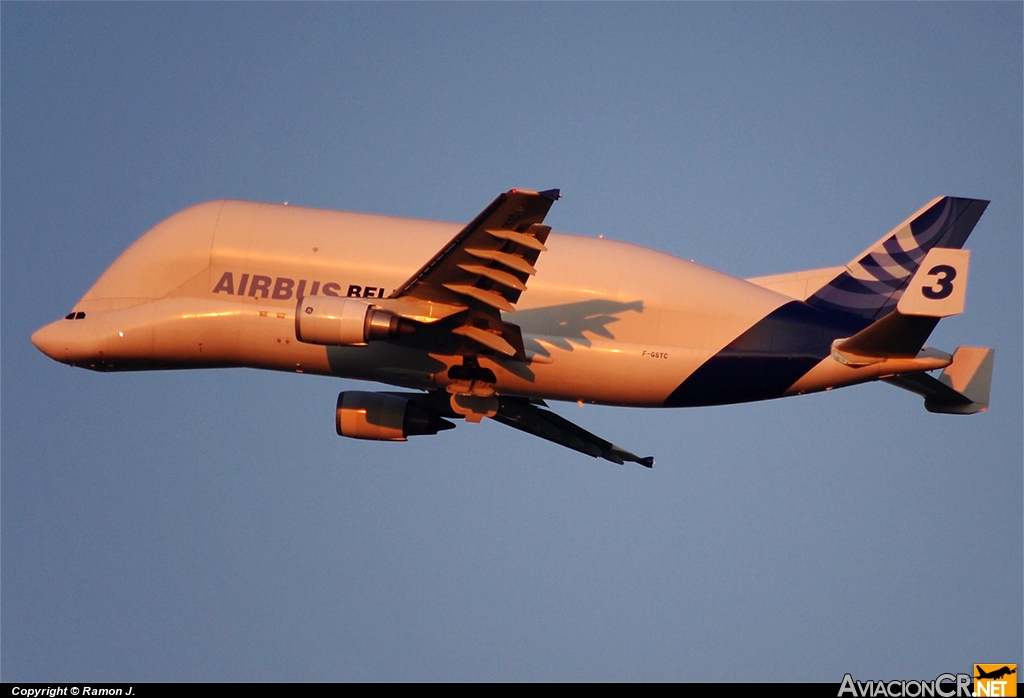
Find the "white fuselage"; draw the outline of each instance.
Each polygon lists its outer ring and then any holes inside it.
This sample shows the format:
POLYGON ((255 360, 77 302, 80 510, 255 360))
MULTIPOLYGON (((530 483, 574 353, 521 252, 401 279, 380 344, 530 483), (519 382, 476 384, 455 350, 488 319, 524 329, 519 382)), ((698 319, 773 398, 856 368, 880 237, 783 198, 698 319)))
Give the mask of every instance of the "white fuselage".
MULTIPOLYGON (((56 321, 32 337, 48 355, 63 362, 100 370, 243 366, 348 377, 417 388, 445 388, 448 369, 462 359, 403 342, 374 342, 362 347, 327 347, 297 341, 294 318, 298 295, 357 296, 387 309, 393 302, 386 297, 409 278, 462 228, 457 224, 227 200, 196 205, 160 223, 125 251, 73 308, 85 318, 56 321)), ((752 326, 795 298, 672 256, 622 242, 552 233, 516 309, 504 317, 521 328, 529 361, 481 357, 480 365, 495 371, 497 391, 504 394, 621 405, 659 406, 688 376, 752 326)), ((826 358, 791 392, 805 392, 874 379, 893 368, 877 365, 856 370, 826 358)))

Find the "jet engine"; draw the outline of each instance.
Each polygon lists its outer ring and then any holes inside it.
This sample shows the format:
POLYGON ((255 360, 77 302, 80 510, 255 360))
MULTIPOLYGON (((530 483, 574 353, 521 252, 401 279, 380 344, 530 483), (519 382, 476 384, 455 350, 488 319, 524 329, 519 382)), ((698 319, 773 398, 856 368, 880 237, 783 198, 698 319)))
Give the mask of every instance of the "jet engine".
POLYGON ((327 345, 365 346, 371 340, 394 339, 415 331, 415 326, 410 322, 388 311, 373 306, 358 299, 323 296, 308 296, 299 300, 295 316, 295 332, 298 340, 307 343, 327 345))
POLYGON ((454 424, 444 419, 428 407, 396 394, 355 391, 339 393, 336 412, 336 426, 338 435, 360 439, 386 441, 404 441, 410 436, 436 434, 440 431, 455 428, 454 424))

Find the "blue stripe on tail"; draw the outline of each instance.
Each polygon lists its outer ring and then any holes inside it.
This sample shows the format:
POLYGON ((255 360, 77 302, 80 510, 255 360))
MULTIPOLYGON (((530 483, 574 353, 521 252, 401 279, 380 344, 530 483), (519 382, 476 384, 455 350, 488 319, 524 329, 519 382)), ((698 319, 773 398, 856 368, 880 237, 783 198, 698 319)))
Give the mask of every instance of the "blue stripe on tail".
POLYGON ((821 310, 846 313, 874 320, 889 314, 897 306, 904 289, 928 251, 935 247, 961 248, 988 205, 988 201, 944 196, 907 224, 896 229, 860 258, 849 263, 845 271, 806 300, 808 304, 821 310))

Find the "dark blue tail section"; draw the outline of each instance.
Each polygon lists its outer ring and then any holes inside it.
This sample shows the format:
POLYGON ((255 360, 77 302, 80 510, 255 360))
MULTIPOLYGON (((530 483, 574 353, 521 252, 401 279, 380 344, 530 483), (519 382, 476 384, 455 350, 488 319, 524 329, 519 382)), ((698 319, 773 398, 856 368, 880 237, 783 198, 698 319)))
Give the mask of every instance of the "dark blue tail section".
POLYGON ((792 385, 822 360, 830 355, 832 343, 835 339, 852 336, 872 322, 854 315, 826 312, 794 300, 782 306, 765 317, 691 374, 666 400, 665 407, 679 407, 727 404, 760 400, 780 397, 792 385))
MULTIPOLYGON (((830 354, 834 340, 852 337, 892 312, 925 256, 934 247, 961 249, 988 205, 988 201, 963 198, 942 197, 930 203, 846 266, 845 270, 806 300, 786 303, 759 321, 696 370, 667 398, 665 405, 671 407, 729 404, 781 397, 796 382, 830 354)), ((912 318, 908 322, 908 353, 915 354, 936 324, 936 318, 912 318)))
POLYGON ((874 320, 882 318, 895 308, 906 286, 929 250, 935 247, 958 248, 962 247, 988 205, 988 201, 964 198, 944 197, 934 201, 884 238, 862 255, 848 264, 845 271, 806 300, 809 305, 823 310, 843 312, 874 320))

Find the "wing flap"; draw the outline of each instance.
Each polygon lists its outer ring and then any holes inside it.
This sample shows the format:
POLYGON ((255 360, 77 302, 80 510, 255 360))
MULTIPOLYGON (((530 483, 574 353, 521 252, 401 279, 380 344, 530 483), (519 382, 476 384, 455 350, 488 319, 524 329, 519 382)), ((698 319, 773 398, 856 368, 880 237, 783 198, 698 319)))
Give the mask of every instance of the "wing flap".
POLYGON ((528 260, 523 257, 497 250, 467 248, 465 252, 475 257, 494 261, 516 271, 531 276, 536 274, 536 269, 528 260))
POLYGON ((515 348, 501 336, 483 329, 470 325, 463 325, 453 329, 452 333, 470 338, 484 346, 504 355, 512 357, 516 356, 517 352, 515 348))
POLYGON ((389 296, 388 308, 400 314, 406 309, 415 310, 415 320, 426 324, 448 317, 451 332, 472 340, 485 352, 493 352, 526 360, 520 342, 509 342, 508 337, 517 338, 522 335, 515 326, 502 320, 501 313, 512 313, 531 276, 537 273, 535 265, 540 254, 547 250, 545 243, 551 229, 542 222, 554 201, 560 197, 557 189, 539 192, 514 189, 499 196, 419 270, 389 296), (459 316, 461 310, 470 311, 459 316))
POLYGON ((498 310, 504 311, 510 313, 515 311, 515 307, 502 294, 465 284, 443 284, 443 287, 455 293, 478 301, 498 310))
MULTIPOLYGON (((416 273, 392 294, 392 298, 409 297, 441 303, 460 302, 472 308, 472 303, 453 295, 450 286, 472 286, 488 291, 494 290, 495 281, 489 277, 464 270, 465 265, 474 263, 475 259, 486 259, 527 275, 536 274, 534 264, 542 251, 550 228, 541 224, 553 202, 560 196, 557 190, 538 192, 514 189, 499 196, 416 273)), ((506 286, 499 291, 511 305, 517 302, 522 290, 506 286)))
POLYGON ((551 229, 550 226, 544 226, 539 224, 535 224, 530 227, 527 233, 521 233, 509 230, 487 230, 486 232, 493 237, 512 241, 523 246, 540 252, 547 251, 546 247, 543 243, 551 229))
POLYGON ((489 278, 503 285, 519 291, 523 291, 527 288, 525 284, 512 274, 492 267, 476 264, 460 264, 459 267, 468 272, 489 278))

